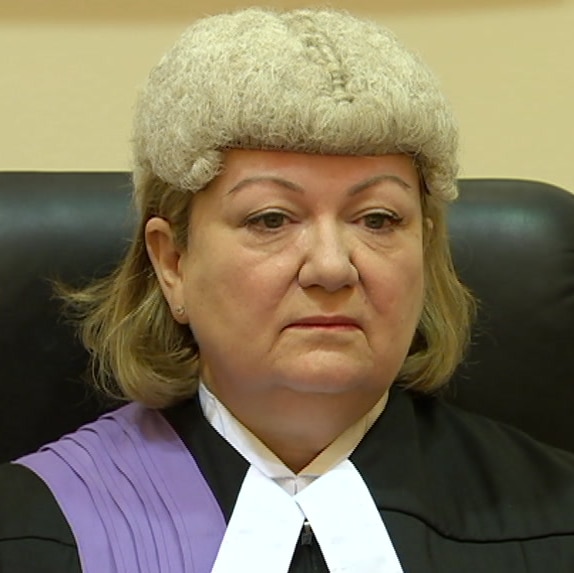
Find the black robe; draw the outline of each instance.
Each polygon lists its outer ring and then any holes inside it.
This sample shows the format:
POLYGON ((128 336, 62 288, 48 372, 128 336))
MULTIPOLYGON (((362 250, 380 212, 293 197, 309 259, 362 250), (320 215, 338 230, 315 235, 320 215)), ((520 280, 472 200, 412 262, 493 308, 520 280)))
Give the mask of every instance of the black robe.
MULTIPOLYGON (((406 391, 394 389, 384 412, 364 438, 350 458, 363 477, 379 509, 405 573, 574 573, 574 455, 542 445, 519 432, 481 417, 466 413, 435 398, 419 398, 406 391)), ((74 537, 51 492, 33 472, 22 466, 7 464, 0 467, 0 573, 81 573, 74 537)), ((228 521, 249 465, 206 421, 196 398, 165 411, 164 415, 192 453, 228 521)), ((312 534, 302 532, 289 571, 298 573, 327 571, 320 549, 312 534)), ((353 523, 342 523, 341 528, 353 527, 353 523)))

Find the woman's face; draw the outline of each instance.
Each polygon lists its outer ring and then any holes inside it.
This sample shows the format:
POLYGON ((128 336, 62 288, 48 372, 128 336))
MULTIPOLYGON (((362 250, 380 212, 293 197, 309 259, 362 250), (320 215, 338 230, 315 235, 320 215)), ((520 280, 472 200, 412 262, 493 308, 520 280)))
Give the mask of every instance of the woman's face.
POLYGON ((178 261, 178 278, 167 299, 182 304, 200 349, 202 377, 215 394, 233 410, 233 400, 267 392, 348 396, 358 392, 378 399, 386 392, 404 362, 421 313, 423 297, 423 265, 422 218, 418 175, 411 159, 401 154, 375 157, 327 156, 282 152, 237 150, 226 153, 223 173, 193 198, 187 248, 178 261))

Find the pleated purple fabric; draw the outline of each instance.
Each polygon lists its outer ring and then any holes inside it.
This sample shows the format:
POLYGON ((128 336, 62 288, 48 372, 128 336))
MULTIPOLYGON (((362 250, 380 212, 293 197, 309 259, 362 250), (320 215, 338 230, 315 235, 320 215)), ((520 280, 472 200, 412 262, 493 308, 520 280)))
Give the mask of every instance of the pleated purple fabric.
POLYGON ((189 451, 160 413, 131 403, 109 414, 33 454, 24 457, 15 462, 28 467, 42 478, 53 493, 70 525, 77 542, 83 573, 135 573, 207 573, 211 571, 226 528, 225 520, 218 504, 189 451))

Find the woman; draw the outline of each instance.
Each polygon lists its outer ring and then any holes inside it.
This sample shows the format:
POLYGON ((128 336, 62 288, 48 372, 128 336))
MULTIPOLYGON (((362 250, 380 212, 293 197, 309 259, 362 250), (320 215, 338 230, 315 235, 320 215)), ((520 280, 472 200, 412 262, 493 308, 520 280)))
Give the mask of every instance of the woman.
POLYGON ((203 19, 190 28, 153 71, 140 98, 135 124, 135 199, 142 217, 131 250, 114 276, 71 298, 84 315, 83 336, 93 355, 102 386, 134 402, 36 453, 1 469, 0 563, 3 572, 184 571, 523 572, 574 571, 574 460, 509 429, 445 405, 431 395, 444 384, 462 357, 472 315, 473 301, 453 272, 445 230, 445 204, 456 196, 456 129, 449 109, 431 73, 386 30, 343 13, 325 10, 280 12, 254 9, 203 19))

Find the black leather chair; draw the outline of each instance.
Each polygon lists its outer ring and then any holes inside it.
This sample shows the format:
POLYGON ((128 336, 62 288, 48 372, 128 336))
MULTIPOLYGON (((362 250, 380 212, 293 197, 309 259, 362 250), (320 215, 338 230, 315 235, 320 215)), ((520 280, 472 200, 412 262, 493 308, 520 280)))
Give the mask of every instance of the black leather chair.
MULTIPOLYGON (((445 396, 463 407, 516 426, 550 444, 574 451, 574 195, 547 184, 509 180, 462 180, 460 198, 449 211, 449 225, 457 270, 482 302, 469 356, 456 374, 445 396)), ((134 219, 129 200, 131 184, 126 173, 21 173, 0 173, 0 462, 29 452, 92 419, 115 405, 98 397, 86 382, 86 355, 69 324, 59 315, 59 303, 52 295, 50 280, 56 278, 75 285, 109 272, 127 247, 134 219)))
POLYGON ((452 380, 447 397, 461 406, 515 426, 552 445, 574 451, 574 195, 552 185, 529 181, 505 180, 461 180, 461 198, 450 208, 449 229, 457 273, 479 298, 480 308, 469 355, 452 380))

